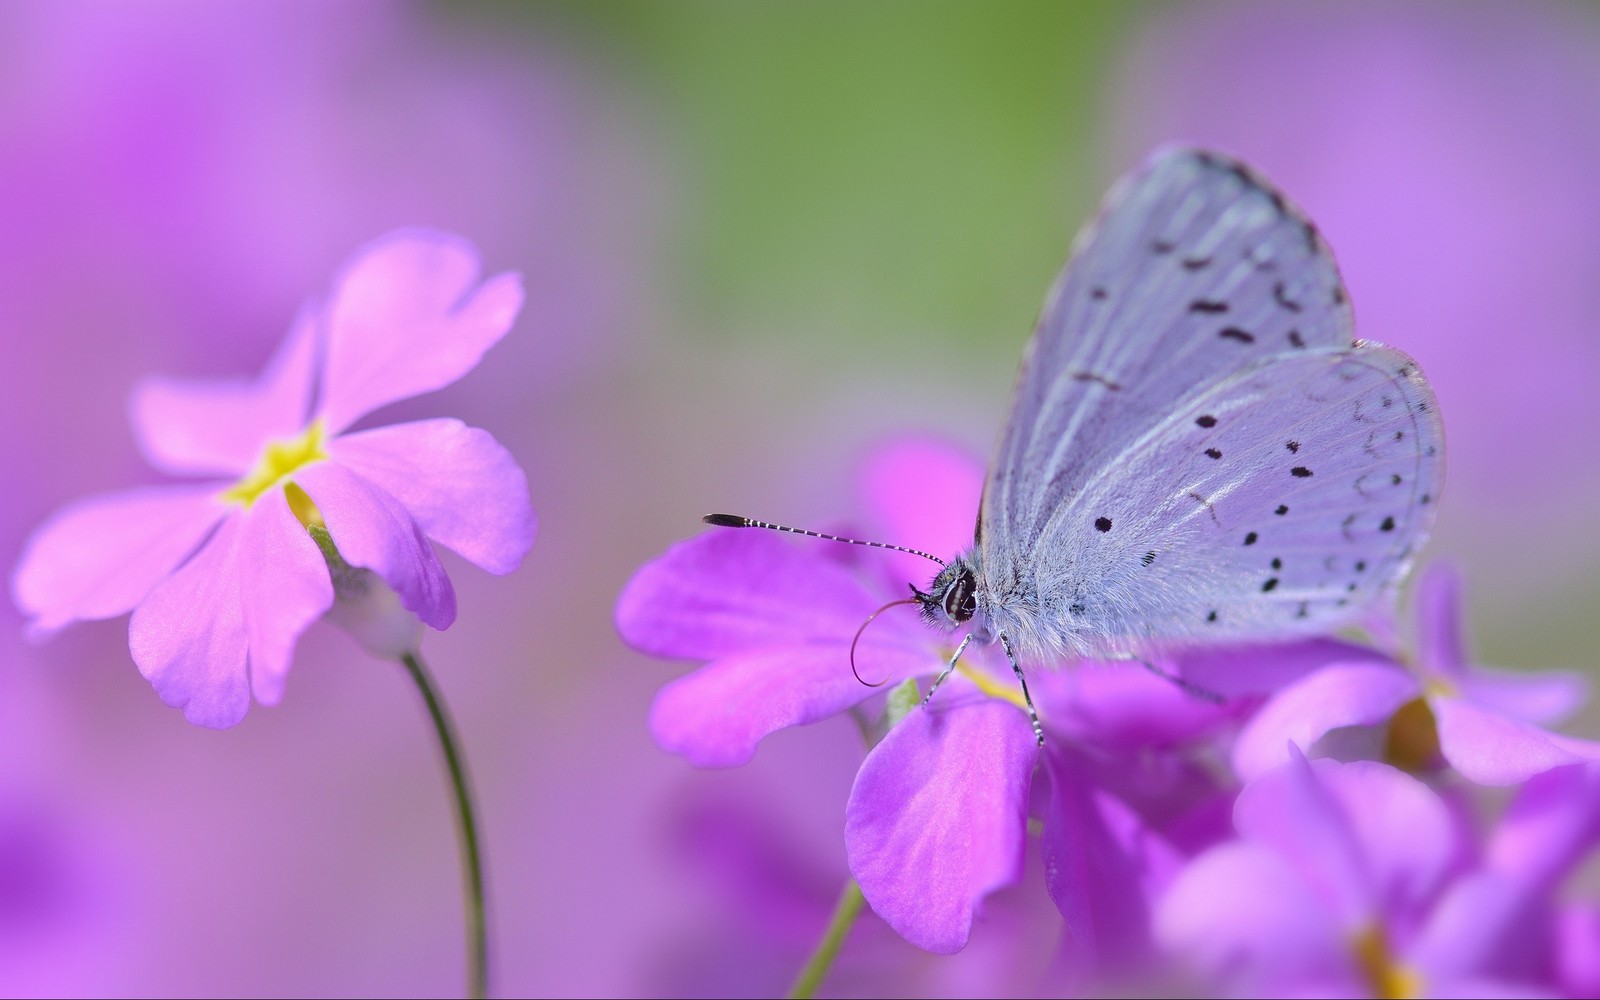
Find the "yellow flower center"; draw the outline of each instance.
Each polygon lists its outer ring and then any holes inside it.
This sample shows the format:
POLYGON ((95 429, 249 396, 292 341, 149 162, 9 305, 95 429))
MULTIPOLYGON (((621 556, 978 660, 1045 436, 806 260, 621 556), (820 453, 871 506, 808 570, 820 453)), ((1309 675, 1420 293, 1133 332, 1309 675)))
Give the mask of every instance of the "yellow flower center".
POLYGON ((986 695, 1007 701, 1026 711, 1027 707, 1020 688, 1014 683, 1002 683, 981 669, 969 666, 964 662, 958 662, 956 670, 974 682, 986 695))
POLYGON ((1427 772, 1437 765, 1440 753, 1439 738, 1436 719, 1425 697, 1418 697, 1402 705, 1389 720, 1385 742, 1383 759, 1397 768, 1414 773, 1427 772))
POLYGON ((1359 933, 1351 943, 1356 960, 1374 996, 1383 1000, 1404 1000, 1422 995, 1423 985, 1420 973, 1396 962, 1390 950, 1382 927, 1374 924, 1359 933))
MULTIPOLYGON (((247 507, 299 469, 329 457, 324 447, 326 433, 321 419, 315 421, 301 434, 292 438, 271 442, 265 447, 255 468, 222 494, 223 501, 247 507)), ((309 525, 322 522, 314 505, 304 491, 292 483, 285 483, 285 492, 291 508, 302 523, 309 525)))

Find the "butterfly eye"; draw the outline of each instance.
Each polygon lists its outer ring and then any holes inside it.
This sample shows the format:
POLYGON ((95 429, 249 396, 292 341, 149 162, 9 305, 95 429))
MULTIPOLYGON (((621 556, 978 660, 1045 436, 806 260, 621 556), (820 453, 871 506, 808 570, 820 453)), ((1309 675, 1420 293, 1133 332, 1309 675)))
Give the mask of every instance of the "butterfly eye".
POLYGON ((975 613, 975 580, 971 571, 964 571, 955 580, 945 594, 943 605, 945 613, 955 622, 964 622, 972 618, 975 613))

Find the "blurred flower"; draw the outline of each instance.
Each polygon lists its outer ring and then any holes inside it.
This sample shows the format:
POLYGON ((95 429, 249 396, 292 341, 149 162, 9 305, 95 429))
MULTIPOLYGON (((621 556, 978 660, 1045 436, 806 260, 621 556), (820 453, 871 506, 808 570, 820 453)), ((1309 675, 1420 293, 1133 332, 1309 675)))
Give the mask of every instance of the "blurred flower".
MULTIPOLYGON (((448 385, 467 373, 508 330, 521 305, 518 277, 504 273, 478 285, 478 260, 470 244, 443 234, 415 231, 387 236, 357 253, 339 277, 325 305, 306 309, 258 383, 149 379, 135 390, 132 413, 140 445, 150 463, 169 475, 233 477, 198 485, 153 487, 89 498, 61 511, 36 532, 13 576, 13 596, 39 636, 78 620, 112 617, 133 609, 129 642, 134 660, 162 697, 197 724, 221 728, 242 720, 252 694, 265 705, 279 702, 298 635, 339 600, 367 604, 379 578, 420 621, 440 630, 455 620, 455 595, 429 539, 494 573, 510 572, 532 544, 533 521, 525 478, 510 455, 488 433, 453 420, 427 420, 344 434, 357 419, 383 405, 448 385), (326 560, 318 536, 336 547, 326 560)), ((414 636, 357 628, 358 638, 399 647, 378 650, 393 656, 414 647, 414 636)))
POLYGON ((1512 785, 1555 767, 1600 758, 1600 744, 1550 732, 1541 725, 1559 721, 1580 707, 1587 687, 1582 676, 1570 672, 1514 673, 1470 665, 1464 650, 1460 604, 1461 579, 1454 571, 1436 566, 1424 573, 1419 589, 1418 665, 1415 674, 1392 661, 1334 662, 1287 687, 1269 700, 1241 732, 1232 756, 1235 769, 1246 781, 1282 763, 1286 743, 1306 750, 1331 731, 1344 727, 1384 727, 1385 745, 1375 752, 1394 764, 1413 770, 1432 768, 1440 758, 1469 780, 1482 784, 1512 785))
POLYGON ((1450 502, 1442 513, 1443 538, 1476 519, 1495 526, 1469 535, 1474 547, 1500 546, 1485 560, 1508 593, 1526 590, 1503 570, 1519 561, 1538 570, 1537 585, 1560 581, 1547 562, 1528 553, 1571 559, 1573 539, 1583 539, 1600 473, 1600 439, 1587 430, 1600 423, 1600 344, 1592 334, 1600 300, 1593 264, 1600 254, 1600 79, 1600 19, 1588 5, 1543 4, 1252 3, 1164 7, 1139 36, 1118 72, 1110 113, 1117 164, 1129 162, 1156 142, 1183 141, 1228 151, 1261 168, 1307 209, 1334 249, 1355 303, 1359 334, 1401 347, 1423 364, 1449 423, 1450 502))
POLYGON ((53 435, 9 435, 0 442, 0 462, 50 473, 20 478, 0 517, 0 562, 14 559, 21 532, 64 498, 138 476, 123 441, 102 429, 121 416, 125 387, 137 373, 155 370, 209 377, 258 367, 281 335, 283 319, 351 246, 404 225, 471 233, 487 259, 515 261, 529 293, 521 320, 525 334, 505 344, 458 412, 480 425, 494 411, 524 414, 535 405, 527 387, 567 378, 605 358, 638 300, 656 188, 654 164, 618 106, 575 50, 503 18, 418 4, 166 0, 136 5, 71 0, 0 5, 0 202, 8 206, 0 242, 0 420, 52 426, 53 435), (63 443, 96 460, 68 464, 55 460, 63 443))
POLYGON ((1551 772, 1552 789, 1575 792, 1574 782, 1592 786, 1558 799, 1530 787, 1513 806, 1482 856, 1469 809, 1455 808, 1417 779, 1378 762, 1311 761, 1294 752, 1286 763, 1256 779, 1240 793, 1233 814, 1238 837, 1199 856, 1180 874, 1155 910, 1156 937, 1201 977, 1203 992, 1236 995, 1478 996, 1551 995, 1562 942, 1556 928, 1554 886, 1596 842, 1594 780, 1580 765, 1551 772))

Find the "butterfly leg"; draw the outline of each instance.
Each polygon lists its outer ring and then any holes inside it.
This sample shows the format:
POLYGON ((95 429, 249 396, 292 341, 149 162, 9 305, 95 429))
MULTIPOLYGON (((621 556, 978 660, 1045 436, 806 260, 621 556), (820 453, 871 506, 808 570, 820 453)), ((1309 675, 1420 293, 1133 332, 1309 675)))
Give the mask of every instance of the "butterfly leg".
POLYGON ((1120 654, 1117 659, 1137 662, 1159 677, 1175 685, 1189 695, 1214 704, 1222 704, 1227 700, 1221 695, 1199 686, 1140 657, 1130 654, 1120 654))
POLYGON ((1005 633, 1001 631, 999 638, 1013 668, 1016 677, 1021 687, 1024 699, 1037 742, 1041 748, 1046 744, 1041 724, 1030 694, 1025 677, 1009 640, 1005 633))
POLYGON ((921 703, 926 706, 938 688, 953 671, 960 657, 971 640, 972 636, 969 632, 958 646, 946 667, 936 678, 921 703))

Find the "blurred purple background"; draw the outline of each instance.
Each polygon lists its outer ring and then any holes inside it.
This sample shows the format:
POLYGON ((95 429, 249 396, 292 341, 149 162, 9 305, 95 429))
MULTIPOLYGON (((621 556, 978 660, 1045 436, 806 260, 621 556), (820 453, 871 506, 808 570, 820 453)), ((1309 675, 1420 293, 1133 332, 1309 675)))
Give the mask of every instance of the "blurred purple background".
MULTIPOLYGON (((867 449, 894 431, 939 431, 984 454, 997 429, 1026 331, 1073 234, 1111 179, 1161 141, 1207 142, 1256 163, 1307 209, 1334 245, 1353 293, 1359 333, 1410 350, 1435 380, 1449 429, 1450 480, 1434 552, 1462 567, 1483 658, 1512 667, 1591 665, 1600 542, 1589 521, 1600 479, 1600 23, 1592 6, 1447 4, 1069 8, 1036 4, 778 8, 725 5, 13 4, 0 6, 0 554, 9 569, 32 527, 70 498, 148 480, 125 420, 129 390, 142 375, 250 375, 354 247, 400 224, 440 226, 476 241, 490 270, 521 270, 529 302, 517 327, 465 381, 376 418, 453 415, 492 431, 527 469, 541 533, 520 572, 496 580, 445 554, 462 602, 458 623, 423 646, 464 735, 486 829, 497 993, 758 995, 783 990, 815 942, 844 878, 842 812, 863 748, 845 719, 774 736, 747 768, 700 773, 654 748, 643 723, 654 690, 682 669, 626 652, 611 627, 611 603, 631 571, 718 508, 813 525, 858 511, 854 473, 867 449)), ((302 642, 284 702, 223 733, 198 730, 161 704, 128 659, 126 619, 74 627, 43 647, 24 644, 16 611, 0 603, 0 994, 453 995, 464 981, 459 879, 446 785, 419 700, 402 673, 323 625, 302 642)), ((966 951, 951 960, 920 954, 869 916, 854 930, 829 992, 985 994, 1032 990, 1050 967, 1061 925, 1036 876, 994 901, 966 951)))

